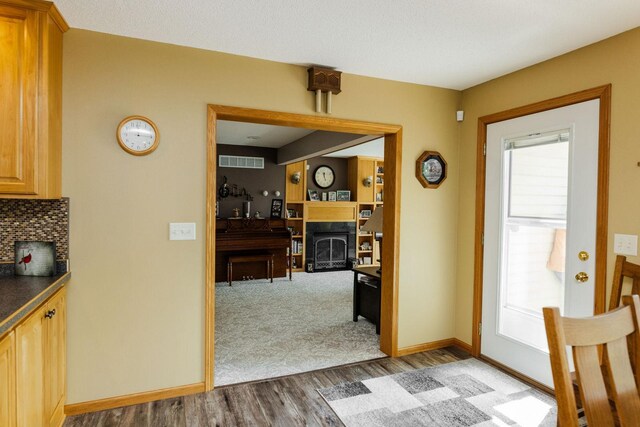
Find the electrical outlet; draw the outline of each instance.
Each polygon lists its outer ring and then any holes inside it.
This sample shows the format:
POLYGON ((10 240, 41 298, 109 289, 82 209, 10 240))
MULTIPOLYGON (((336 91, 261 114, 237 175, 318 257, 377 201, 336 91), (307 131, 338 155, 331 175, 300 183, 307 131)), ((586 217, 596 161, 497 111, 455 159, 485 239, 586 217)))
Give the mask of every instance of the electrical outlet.
POLYGON ((638 236, 636 235, 614 234, 614 253, 621 255, 637 256, 638 236))
POLYGON ((169 240, 196 240, 196 223, 169 223, 169 240))

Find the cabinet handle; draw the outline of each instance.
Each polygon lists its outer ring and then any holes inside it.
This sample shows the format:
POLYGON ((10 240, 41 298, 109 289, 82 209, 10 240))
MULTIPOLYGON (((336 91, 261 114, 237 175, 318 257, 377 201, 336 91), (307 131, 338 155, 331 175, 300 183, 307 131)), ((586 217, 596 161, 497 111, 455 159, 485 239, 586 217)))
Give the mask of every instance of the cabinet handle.
POLYGON ((49 310, 45 315, 44 317, 50 319, 56 314, 56 312, 55 307, 53 310, 49 310))

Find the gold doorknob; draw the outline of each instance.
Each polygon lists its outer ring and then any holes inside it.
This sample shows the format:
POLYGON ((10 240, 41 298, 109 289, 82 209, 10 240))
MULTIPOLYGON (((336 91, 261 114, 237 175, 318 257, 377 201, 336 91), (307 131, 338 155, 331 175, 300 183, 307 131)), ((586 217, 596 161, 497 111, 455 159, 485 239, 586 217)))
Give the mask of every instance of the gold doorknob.
POLYGON ((583 272, 580 272, 575 275, 575 278, 578 282, 583 283, 587 281, 588 281, 589 277, 587 273, 583 272))
POLYGON ((588 252, 584 251, 580 251, 578 255, 579 260, 583 261, 587 261, 589 259, 589 255, 588 252))

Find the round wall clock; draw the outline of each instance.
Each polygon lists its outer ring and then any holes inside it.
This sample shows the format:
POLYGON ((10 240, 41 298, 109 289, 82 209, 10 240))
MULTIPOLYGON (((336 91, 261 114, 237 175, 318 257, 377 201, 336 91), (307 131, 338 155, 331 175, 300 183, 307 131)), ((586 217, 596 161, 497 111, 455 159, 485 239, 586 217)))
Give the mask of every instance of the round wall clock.
POLYGON ((335 174, 332 168, 326 165, 322 165, 315 169, 314 176, 314 181, 316 185, 320 188, 325 189, 330 187, 334 184, 335 180, 335 174))
POLYGON ((157 126, 148 118, 141 116, 129 116, 122 120, 118 126, 116 135, 119 144, 123 150, 130 154, 139 156, 146 155, 154 151, 157 147, 159 143, 159 132, 157 126))
POLYGON ((446 162, 438 152, 430 151, 425 151, 418 159, 416 162, 416 176, 424 188, 437 188, 446 178, 447 166, 446 162))

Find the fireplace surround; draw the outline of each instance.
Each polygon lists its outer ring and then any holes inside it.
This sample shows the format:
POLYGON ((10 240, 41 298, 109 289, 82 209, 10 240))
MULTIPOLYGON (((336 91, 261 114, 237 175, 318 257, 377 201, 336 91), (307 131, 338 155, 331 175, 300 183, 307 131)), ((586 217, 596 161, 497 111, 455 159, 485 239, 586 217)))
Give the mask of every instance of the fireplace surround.
POLYGON ((356 227, 355 222, 308 222, 306 228, 306 264, 308 272, 344 270, 351 268, 352 261, 355 259, 356 237, 356 227))

